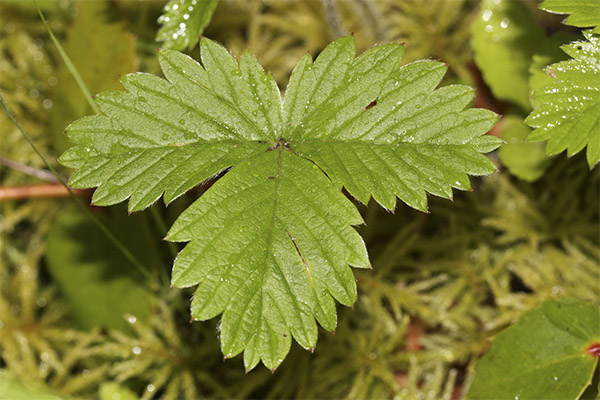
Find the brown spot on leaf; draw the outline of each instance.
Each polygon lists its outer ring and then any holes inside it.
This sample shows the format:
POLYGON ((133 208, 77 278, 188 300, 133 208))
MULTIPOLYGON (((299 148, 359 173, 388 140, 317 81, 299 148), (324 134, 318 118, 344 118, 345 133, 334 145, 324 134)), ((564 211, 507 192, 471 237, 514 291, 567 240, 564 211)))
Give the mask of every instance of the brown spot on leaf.
POLYGON ((377 105, 378 98, 377 98, 374 100, 365 107, 365 110, 367 110, 376 105, 377 105))
POLYGON ((587 348, 585 352, 590 355, 597 358, 600 358, 600 342, 595 342, 597 343, 593 343, 589 346, 587 348))

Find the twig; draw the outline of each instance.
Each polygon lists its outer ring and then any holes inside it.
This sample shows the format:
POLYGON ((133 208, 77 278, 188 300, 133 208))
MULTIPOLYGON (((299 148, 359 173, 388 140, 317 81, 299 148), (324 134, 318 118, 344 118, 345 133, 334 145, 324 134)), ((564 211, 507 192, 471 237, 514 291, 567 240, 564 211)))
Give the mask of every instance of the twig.
POLYGON ((333 32, 336 39, 343 36, 346 34, 345 30, 342 25, 337 5, 334 0, 322 0, 324 15, 325 18, 333 32))
MULTIPOLYGON (((52 183, 50 184, 27 185, 19 186, 0 186, 0 201, 36 198, 48 198, 69 197, 70 195, 68 190, 61 183, 52 183)), ((84 196, 92 194, 91 190, 86 190, 72 189, 74 194, 77 196, 84 196)))
POLYGON ((58 180, 50 171, 43 169, 32 167, 0 156, 0 164, 13 169, 21 172, 27 175, 35 177, 39 179, 44 180, 48 182, 58 182, 58 180))

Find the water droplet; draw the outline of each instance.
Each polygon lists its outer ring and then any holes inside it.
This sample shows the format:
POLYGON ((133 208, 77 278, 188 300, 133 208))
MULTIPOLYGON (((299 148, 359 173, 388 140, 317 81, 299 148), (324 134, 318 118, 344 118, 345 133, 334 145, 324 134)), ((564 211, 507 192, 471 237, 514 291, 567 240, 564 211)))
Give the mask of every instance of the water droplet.
POLYGON ((155 388, 156 387, 152 384, 148 384, 146 388, 147 391, 150 392, 154 392, 155 388))
POLYGON ((487 33, 488 32, 492 32, 493 30, 493 26, 491 25, 486 25, 485 29, 487 33))
POLYGON ((142 350, 139 346, 134 346, 132 349, 132 353, 136 355, 137 355, 141 354, 142 350))
POLYGON ((189 14, 184 14, 183 17, 184 20, 188 20, 189 18, 189 14))
POLYGON ((131 315, 127 317, 127 319, 129 323, 133 324, 134 323, 138 320, 137 319, 135 316, 131 315))
POLYGON ((509 20, 506 18, 502 19, 502 20, 500 24, 501 28, 506 29, 509 25, 509 20))
POLYGON ((482 19, 486 22, 488 22, 490 19, 492 15, 492 11, 490 10, 485 10, 482 15, 482 19))
POLYGON ((237 76, 241 76, 241 70, 236 68, 237 69, 235 69, 231 71, 231 75, 237 76))
POLYGON ((163 134, 162 139, 162 140, 167 141, 169 139, 169 135, 168 134, 163 134))

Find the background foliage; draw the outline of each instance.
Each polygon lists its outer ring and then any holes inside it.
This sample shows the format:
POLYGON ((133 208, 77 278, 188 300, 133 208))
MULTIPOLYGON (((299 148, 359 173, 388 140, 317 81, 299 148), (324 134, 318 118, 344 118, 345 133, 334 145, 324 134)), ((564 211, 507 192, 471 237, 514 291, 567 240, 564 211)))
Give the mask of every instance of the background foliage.
MULTIPOLYGON (((477 25, 492 2, 450 0, 346 1, 266 1, 222 0, 204 34, 226 46, 237 57, 248 47, 283 88, 297 60, 308 51, 315 55, 335 37, 354 31, 359 53, 382 41, 407 42, 406 62, 423 58, 438 59, 450 64, 445 83, 463 83, 477 86, 475 106, 489 108, 506 115, 494 131, 512 145, 491 156, 501 171, 491 177, 472 180, 473 193, 455 193, 453 202, 430 197, 430 214, 423 214, 400 204, 393 215, 374 204, 359 207, 367 224, 359 229, 366 241, 374 270, 357 271, 358 299, 353 310, 339 309, 335 336, 322 331, 314 355, 294 345, 288 358, 275 373, 260 368, 245 375, 241 357, 223 362, 216 336, 216 321, 189 324, 188 299, 192 292, 168 288, 168 276, 175 249, 160 240, 177 215, 206 189, 200 186, 165 208, 158 204, 129 218, 122 205, 94 211, 146 265, 158 284, 153 290, 144 287, 134 269, 71 206, 70 200, 41 198, 2 201, 0 224, 0 388, 11 398, 111 398, 115 392, 123 398, 386 398, 451 399, 464 397, 472 381, 474 363, 489 349, 492 337, 545 300, 567 295, 598 303, 600 274, 598 168, 589 170, 584 154, 544 158, 544 145, 520 143, 530 129, 519 122, 531 111, 526 94, 514 92, 515 98, 497 93, 485 65, 472 55, 477 49, 477 25), (509 160, 523 160, 514 153, 539 154, 525 167, 509 160), (126 291, 139 300, 121 301, 126 291)), ((31 2, 4 0, 0 3, 0 91, 21 124, 45 155, 53 161, 68 145, 62 133, 67 123, 88 113, 84 98, 63 65, 31 2)), ((92 93, 119 88, 118 75, 139 70, 159 74, 155 40, 164 1, 40 1, 50 24, 92 93)), ((582 36, 578 30, 560 25, 563 18, 538 11, 536 2, 506 2, 504 10, 521 6, 532 15, 526 25, 539 24, 534 36, 518 31, 498 39, 509 54, 523 58, 507 79, 532 90, 548 83, 540 68, 567 58, 554 48, 582 36)), ((0 113, 0 157, 37 168, 44 166, 5 115, 0 113)), ((20 170, 1 165, 0 180, 2 187, 44 183, 20 170)), ((197 59, 197 46, 189 51, 197 59)))

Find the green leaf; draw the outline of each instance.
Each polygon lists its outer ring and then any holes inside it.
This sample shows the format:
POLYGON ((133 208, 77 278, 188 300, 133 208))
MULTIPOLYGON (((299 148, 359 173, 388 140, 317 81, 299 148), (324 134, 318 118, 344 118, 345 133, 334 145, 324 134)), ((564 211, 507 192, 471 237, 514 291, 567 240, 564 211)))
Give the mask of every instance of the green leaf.
POLYGON ((561 46, 577 40, 579 36, 565 32, 558 32, 546 38, 535 51, 532 57, 532 62, 529 68, 529 89, 530 93, 554 82, 554 79, 547 72, 544 68, 551 64, 567 60, 568 56, 561 50, 561 46))
POLYGON ((523 122, 521 116, 507 115, 501 120, 502 128, 502 139, 507 143, 500 148, 498 153, 504 165, 509 169, 510 173, 526 181, 533 182, 541 177, 549 164, 549 159, 546 157, 543 144, 538 143, 524 142, 531 131, 523 122))
POLYGON ((20 379, 15 376, 9 371, 5 369, 0 369, 0 399, 15 400, 28 400, 32 399, 41 400, 65 400, 62 397, 49 393, 49 388, 43 386, 33 382, 26 384, 20 379))
MULTIPOLYGON (((71 313, 78 327, 85 329, 92 329, 98 326, 125 331, 130 330, 124 317, 127 313, 133 315, 141 321, 147 320, 151 312, 152 296, 139 282, 139 277, 130 269, 122 268, 128 261, 118 252, 114 251, 114 246, 99 229, 80 212, 73 210, 67 210, 54 222, 47 238, 46 260, 49 272, 64 297, 68 302, 71 313)), ((148 266, 151 262, 147 239, 138 233, 143 231, 140 216, 128 218, 124 210, 111 209, 112 216, 108 217, 97 215, 126 247, 148 266)))
POLYGON ((170 0, 164 8, 164 14, 159 17, 158 22, 163 25, 159 30, 157 34, 156 40, 164 43, 164 47, 167 48, 181 51, 187 49, 191 49, 197 44, 204 29, 209 23, 219 0, 170 0))
POLYGON ((535 92, 533 96, 534 111, 528 116, 525 122, 532 127, 537 128, 529 137, 529 141, 542 141, 547 140, 546 151, 548 155, 558 154, 566 149, 569 156, 576 154, 587 145, 587 159, 591 169, 600 159, 600 37, 588 31, 583 33, 588 41, 579 41, 561 47, 573 59, 554 64, 547 68, 549 74, 556 78, 554 82, 535 92))
POLYGON ((116 400, 114 399, 123 400, 138 400, 139 398, 135 393, 125 386, 114 382, 105 382, 100 385, 99 396, 100 394, 100 400, 116 400))
POLYGON ((178 287, 199 285, 192 302, 192 316, 203 321, 223 313, 220 331, 222 350, 227 358, 243 352, 246 369, 252 369, 261 359, 268 368, 276 369, 288 352, 293 338, 305 348, 314 348, 317 338, 317 322, 327 330, 336 328, 335 300, 350 306, 356 299, 356 284, 349 265, 359 268, 371 267, 364 244, 352 225, 362 224, 359 212, 341 192, 342 187, 364 204, 372 197, 392 211, 398 198, 418 209, 427 210, 426 192, 450 198, 453 188, 470 189, 468 174, 480 175, 492 173, 496 167, 482 153, 498 147, 500 139, 484 135, 496 123, 496 115, 487 110, 465 109, 473 98, 472 89, 461 85, 436 89, 446 70, 445 64, 426 60, 399 67, 404 49, 400 44, 375 47, 356 58, 353 36, 338 39, 321 52, 314 64, 309 55, 302 58, 293 72, 283 102, 276 83, 247 51, 237 63, 225 48, 205 38, 200 42, 203 66, 181 53, 163 49, 159 57, 166 80, 146 74, 129 75, 121 79, 128 92, 106 92, 95 98, 104 115, 83 118, 69 126, 68 135, 78 144, 60 158, 65 165, 78 169, 70 180, 75 187, 98 187, 92 201, 106 206, 130 198, 129 210, 139 210, 151 204, 164 193, 166 203, 216 174, 229 171, 176 220, 168 235, 168 240, 190 242, 175 260, 172 281, 178 287))
POLYGON ((562 400, 579 398, 591 381, 598 362, 598 354, 593 351, 594 345, 600 347, 600 312, 596 304, 582 302, 573 298, 545 301, 540 307, 524 313, 516 324, 502 332, 495 338, 491 350, 477 363, 475 371, 475 379, 467 396, 468 399, 515 399, 522 400, 533 399, 562 400))
POLYGON ((562 14, 571 14, 564 21, 565 24, 582 28, 593 28, 593 32, 600 35, 600 3, 596 0, 545 0, 540 6, 540 8, 551 13, 562 14))
MULTIPOLYGON (((84 1, 76 3, 78 13, 73 24, 69 29, 64 47, 65 52, 70 55, 77 55, 73 60, 74 65, 91 93, 107 90, 115 90, 120 88, 119 79, 120 75, 133 72, 137 69, 136 54, 136 41, 134 36, 125 30, 122 23, 107 23, 106 2, 94 1, 84 1)), ((81 91, 65 64, 61 62, 57 72, 57 84, 53 91, 53 106, 50 115, 50 123, 54 147, 57 152, 64 152, 69 146, 69 142, 64 132, 67 125, 75 119, 92 112, 81 91)))
POLYGON ((537 47, 544 37, 543 30, 533 16, 529 7, 523 1, 503 0, 483 0, 479 16, 472 25, 472 46, 476 63, 482 72, 485 81, 490 87, 495 97, 501 100, 513 101, 525 110, 530 110, 528 83, 528 72, 532 56, 537 47))

